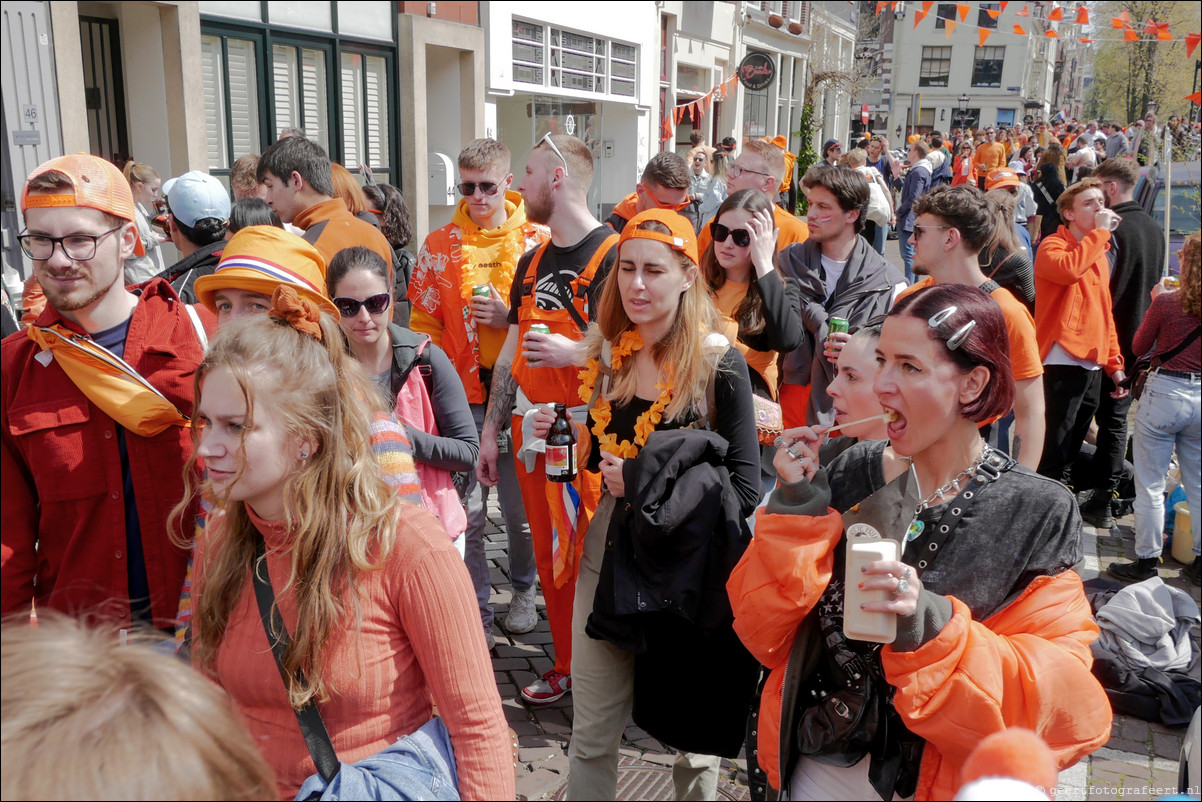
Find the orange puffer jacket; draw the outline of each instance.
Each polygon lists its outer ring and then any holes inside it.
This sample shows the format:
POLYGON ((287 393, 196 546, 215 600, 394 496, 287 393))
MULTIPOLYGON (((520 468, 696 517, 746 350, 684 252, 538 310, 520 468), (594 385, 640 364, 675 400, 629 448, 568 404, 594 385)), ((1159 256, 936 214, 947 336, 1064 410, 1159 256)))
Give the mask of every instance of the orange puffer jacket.
MULTIPOLYGON (((960 767, 976 744, 986 736, 1010 726, 1028 727, 1041 735, 1057 757, 1060 771, 1107 743, 1113 713, 1103 690, 1090 671, 1092 660, 1089 644, 1099 636, 1078 574, 1068 570, 1056 576, 1037 578, 1015 601, 983 622, 973 621, 967 606, 952 596, 953 617, 937 636, 913 652, 896 652, 888 645, 881 652, 885 677, 896 690, 894 706, 910 730, 927 740, 915 799, 951 799, 958 787, 960 767)), ((760 515, 754 539, 726 584, 735 615, 734 627, 744 644, 771 672, 762 693, 757 735, 758 761, 772 787, 779 790, 794 756, 780 754, 782 709, 790 650, 798 627, 831 579, 834 549, 842 534, 841 516, 831 509, 826 516, 760 515)))

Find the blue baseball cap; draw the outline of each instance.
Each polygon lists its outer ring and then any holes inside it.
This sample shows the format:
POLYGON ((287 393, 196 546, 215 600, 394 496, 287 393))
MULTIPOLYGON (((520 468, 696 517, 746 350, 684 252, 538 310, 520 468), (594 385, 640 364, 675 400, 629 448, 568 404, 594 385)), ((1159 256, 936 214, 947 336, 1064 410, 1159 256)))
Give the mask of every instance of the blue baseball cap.
POLYGON ((213 218, 223 222, 228 221, 231 209, 231 202, 228 192, 219 180, 208 174, 200 171, 191 171, 169 180, 161 187, 172 216, 188 227, 193 227, 202 219, 213 218))

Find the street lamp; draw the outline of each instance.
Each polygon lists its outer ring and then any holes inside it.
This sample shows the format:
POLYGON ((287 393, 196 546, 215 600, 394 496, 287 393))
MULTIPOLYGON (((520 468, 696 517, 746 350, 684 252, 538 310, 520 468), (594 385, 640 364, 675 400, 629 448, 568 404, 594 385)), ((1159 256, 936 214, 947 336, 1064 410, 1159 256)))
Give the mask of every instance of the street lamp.
POLYGON ((965 93, 958 98, 957 127, 964 128, 966 120, 968 103, 970 102, 969 96, 965 93))

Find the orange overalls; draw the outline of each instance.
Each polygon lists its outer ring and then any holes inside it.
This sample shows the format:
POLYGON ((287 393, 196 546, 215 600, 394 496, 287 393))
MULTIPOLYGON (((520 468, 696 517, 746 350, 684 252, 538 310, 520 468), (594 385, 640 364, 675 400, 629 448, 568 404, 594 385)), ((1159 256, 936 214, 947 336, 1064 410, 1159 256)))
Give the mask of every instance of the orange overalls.
MULTIPOLYGON (((547 481, 544 456, 539 455, 533 470, 528 472, 521 460, 516 461, 516 472, 531 533, 538 572, 543 593, 554 646, 556 671, 570 675, 574 591, 578 561, 572 561, 570 575, 560 577, 560 586, 556 586, 553 567, 553 528, 550 491, 561 491, 561 486, 547 481)), ((512 375, 528 399, 534 404, 563 403, 570 407, 581 404, 579 367, 550 368, 527 364, 519 347, 512 366, 512 375)), ((534 323, 546 324, 553 334, 561 334, 573 340, 581 340, 583 333, 567 309, 548 311, 537 308, 533 294, 539 265, 549 243, 544 243, 536 251, 524 276, 522 301, 518 311, 520 339, 524 337, 534 323)), ((613 234, 600 245, 576 279, 571 282, 572 303, 582 319, 587 320, 587 291, 602 261, 619 240, 618 234, 613 234)), ((588 523, 601 497, 601 475, 580 469, 575 484, 581 498, 577 526, 581 542, 587 533, 588 523)), ((515 453, 522 449, 522 419, 515 415, 512 426, 515 453)))

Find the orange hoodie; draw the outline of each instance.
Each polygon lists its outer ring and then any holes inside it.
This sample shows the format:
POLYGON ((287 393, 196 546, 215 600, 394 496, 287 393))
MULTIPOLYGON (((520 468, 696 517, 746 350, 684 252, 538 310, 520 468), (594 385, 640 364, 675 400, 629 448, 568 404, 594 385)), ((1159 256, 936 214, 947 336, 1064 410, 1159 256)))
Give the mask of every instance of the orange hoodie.
MULTIPOLYGON (((1092 675, 1090 644, 1099 635, 1078 574, 1068 570, 1056 576, 1036 578, 1016 600, 983 622, 973 621, 966 605, 952 596, 953 616, 938 635, 913 652, 896 652, 888 645, 881 652, 886 679, 896 690, 893 703, 909 729, 926 740, 915 799, 951 799, 958 787, 960 767, 979 740, 1012 725, 1033 729, 1050 745, 1061 771, 1108 742, 1113 714, 1103 688, 1092 675)), ((831 579, 834 547, 842 536, 841 516, 831 509, 822 517, 762 514, 757 520, 755 536, 727 583, 737 634, 754 656, 771 671, 762 691, 757 737, 759 764, 773 788, 782 789, 782 769, 790 756, 780 755, 782 710, 787 661, 798 627, 831 579)))
POLYGON ((1109 248, 1111 232, 1095 228, 1078 241, 1066 226, 1062 225, 1056 233, 1045 238, 1038 249, 1034 266, 1036 289, 1035 327, 1041 360, 1045 359, 1054 344, 1059 343, 1071 356, 1101 364, 1109 375, 1124 367, 1113 317, 1109 264, 1105 253, 1109 248))

